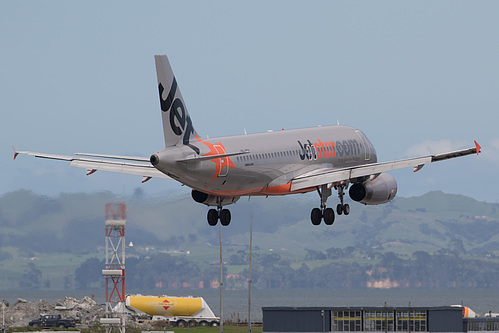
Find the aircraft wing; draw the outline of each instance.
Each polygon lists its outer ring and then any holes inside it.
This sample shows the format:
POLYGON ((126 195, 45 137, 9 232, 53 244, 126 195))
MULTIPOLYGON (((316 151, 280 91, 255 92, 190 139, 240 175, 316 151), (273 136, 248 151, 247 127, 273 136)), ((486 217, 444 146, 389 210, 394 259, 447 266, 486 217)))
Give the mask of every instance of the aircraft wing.
POLYGON ((159 171, 151 165, 148 158, 142 157, 138 157, 111 155, 89 154, 77 153, 73 155, 62 155, 50 154, 26 151, 19 151, 14 148, 14 160, 19 154, 23 154, 40 158, 52 159, 57 160, 61 160, 70 162, 70 166, 87 169, 87 176, 97 171, 105 171, 129 174, 141 176, 143 177, 142 182, 145 182, 152 178, 172 179, 159 171), (93 158, 85 157, 89 156, 93 158))
POLYGON ((291 187, 291 191, 318 186, 352 180, 361 177, 372 176, 377 177, 380 173, 393 170, 410 167, 414 167, 414 172, 419 171, 425 164, 473 154, 479 154, 481 147, 475 140, 475 147, 444 153, 400 160, 388 162, 367 164, 347 168, 335 169, 323 169, 306 173, 296 177, 292 180, 291 187))
POLYGON ((184 159, 178 160, 178 162, 198 162, 202 161, 211 160, 218 158, 222 158, 241 155, 248 154, 250 153, 249 149, 246 149, 239 152, 228 153, 222 154, 213 155, 201 156, 195 156, 184 159))

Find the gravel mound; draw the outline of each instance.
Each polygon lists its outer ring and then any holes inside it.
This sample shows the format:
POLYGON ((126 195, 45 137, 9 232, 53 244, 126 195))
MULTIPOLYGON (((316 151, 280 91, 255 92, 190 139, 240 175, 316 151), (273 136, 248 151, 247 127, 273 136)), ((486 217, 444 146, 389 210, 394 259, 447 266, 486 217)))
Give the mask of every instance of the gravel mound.
POLYGON ((18 327, 27 326, 30 320, 38 318, 44 314, 59 314, 64 318, 75 318, 80 327, 88 327, 93 325, 99 321, 99 319, 105 316, 105 308, 89 297, 85 297, 79 301, 71 297, 67 297, 62 300, 59 300, 52 304, 44 300, 37 302, 32 302, 20 299, 12 306, 5 307, 5 321, 6 327, 18 327))

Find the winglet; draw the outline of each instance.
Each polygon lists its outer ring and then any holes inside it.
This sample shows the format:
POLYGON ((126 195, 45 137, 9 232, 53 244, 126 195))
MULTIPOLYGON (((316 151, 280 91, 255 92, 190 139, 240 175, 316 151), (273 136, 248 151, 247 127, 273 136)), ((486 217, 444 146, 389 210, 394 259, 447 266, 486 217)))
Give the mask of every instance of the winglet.
POLYGON ((474 142, 476 146, 476 150, 477 156, 480 152, 481 154, 481 146, 477 143, 476 139, 474 142))
POLYGON ((16 159, 19 154, 19 153, 13 145, 12 147, 14 151, 14 161, 16 159))

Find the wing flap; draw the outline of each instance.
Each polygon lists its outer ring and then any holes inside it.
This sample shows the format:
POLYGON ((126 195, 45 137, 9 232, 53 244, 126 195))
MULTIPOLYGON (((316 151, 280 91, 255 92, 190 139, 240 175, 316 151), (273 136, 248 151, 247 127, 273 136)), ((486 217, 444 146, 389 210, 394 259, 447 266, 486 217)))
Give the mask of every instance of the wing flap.
POLYGON ((150 159, 146 157, 127 156, 115 155, 98 154, 88 153, 74 153, 74 155, 81 156, 96 157, 110 159, 126 160, 133 161, 145 162, 149 162, 150 159))
POLYGON ((19 151, 14 148, 13 146, 14 150, 14 159, 16 159, 19 154, 22 154, 32 156, 39 158, 53 159, 58 160, 72 161, 75 158, 72 156, 63 155, 51 154, 41 153, 26 151, 19 151))
POLYGON ((290 190, 291 192, 310 187, 319 186, 325 184, 335 183, 347 180, 350 178, 351 170, 347 169, 343 170, 333 170, 333 169, 327 172, 323 171, 323 173, 314 175, 300 176, 292 180, 291 186, 290 190))
POLYGON ((151 166, 134 164, 120 163, 113 163, 93 162, 87 161, 75 160, 70 163, 70 166, 74 167, 83 168, 89 170, 104 171, 122 173, 135 175, 145 177, 159 178, 168 179, 172 179, 151 166))
POLYGON ((433 162, 459 157, 476 153, 478 155, 481 151, 481 146, 475 141, 474 140, 475 146, 475 147, 446 153, 438 154, 432 156, 432 162, 433 162))

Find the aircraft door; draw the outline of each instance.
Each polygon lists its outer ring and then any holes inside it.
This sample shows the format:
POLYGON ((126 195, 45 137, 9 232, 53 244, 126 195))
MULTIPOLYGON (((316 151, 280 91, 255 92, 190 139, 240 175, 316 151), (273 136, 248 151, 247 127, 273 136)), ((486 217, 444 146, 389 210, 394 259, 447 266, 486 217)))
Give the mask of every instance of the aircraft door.
POLYGON ((356 132, 362 143, 364 147, 364 151, 365 159, 366 161, 370 160, 371 154, 371 146, 367 141, 365 137, 360 131, 356 130, 356 132))
MULTIPOLYGON (((222 158, 220 158, 220 170, 218 175, 219 177, 223 177, 228 175, 229 167, 228 162, 228 158, 226 157, 222 158)), ((218 154, 225 154, 226 152, 224 148, 222 146, 218 145, 214 145, 214 147, 217 151, 218 154)))

